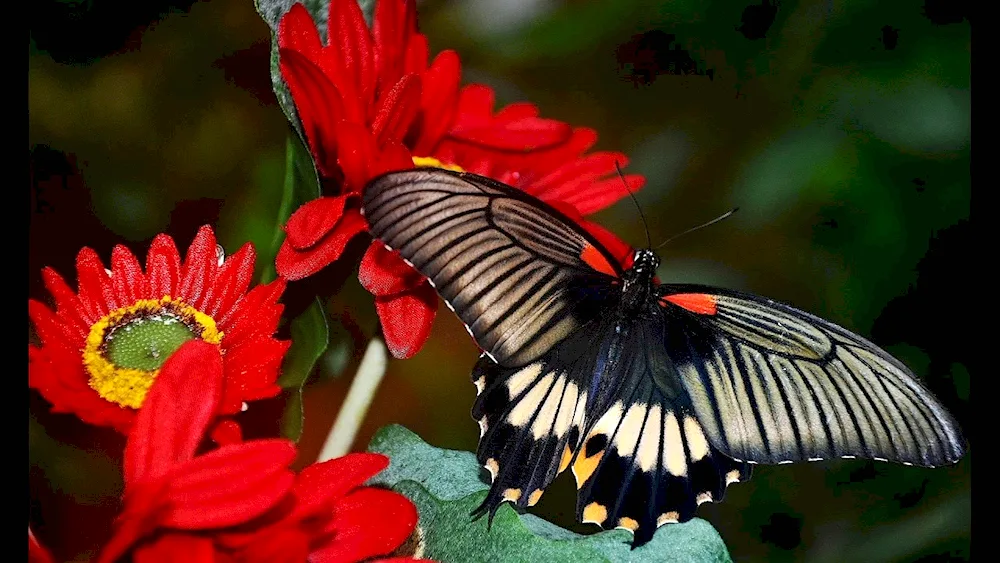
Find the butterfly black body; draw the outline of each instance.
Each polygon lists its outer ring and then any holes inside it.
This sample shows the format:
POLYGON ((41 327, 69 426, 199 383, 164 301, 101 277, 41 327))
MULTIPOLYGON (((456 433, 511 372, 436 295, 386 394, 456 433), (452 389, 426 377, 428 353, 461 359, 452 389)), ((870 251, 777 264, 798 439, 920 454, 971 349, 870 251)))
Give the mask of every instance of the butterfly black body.
POLYGON ((478 395, 472 412, 482 431, 477 458, 491 474, 491 489, 478 512, 492 514, 505 500, 523 508, 534 505, 557 474, 570 467, 578 485, 577 519, 633 531, 637 543, 648 540, 661 524, 690 520, 701 502, 721 500, 728 484, 750 478, 750 463, 783 463, 839 457, 860 457, 927 466, 956 462, 965 446, 953 419, 903 365, 870 342, 831 323, 785 305, 750 295, 706 286, 658 284, 654 277, 660 261, 651 250, 638 250, 628 270, 594 237, 551 206, 508 186, 480 176, 437 169, 418 169, 381 175, 366 187, 363 208, 373 234, 427 277, 484 351, 471 376, 478 395))

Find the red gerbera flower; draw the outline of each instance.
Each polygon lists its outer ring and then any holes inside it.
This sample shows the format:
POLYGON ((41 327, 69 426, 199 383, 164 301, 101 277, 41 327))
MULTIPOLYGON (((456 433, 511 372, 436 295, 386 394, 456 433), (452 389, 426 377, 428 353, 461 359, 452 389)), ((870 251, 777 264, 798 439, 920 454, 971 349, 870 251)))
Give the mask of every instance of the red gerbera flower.
POLYGON ((388 459, 378 454, 354 454, 308 467, 296 476, 287 468, 297 454, 294 445, 285 439, 254 440, 222 446, 203 455, 195 455, 219 406, 223 387, 223 368, 218 348, 204 342, 191 340, 178 349, 164 365, 135 421, 126 446, 124 508, 116 523, 115 532, 98 559, 108 563, 132 552, 135 561, 176 561, 182 558, 209 561, 356 561, 393 552, 413 532, 417 519, 415 507, 404 497, 395 492, 359 486, 387 465, 388 459))
POLYGON ((384 489, 359 486, 389 465, 388 458, 379 454, 353 453, 343 457, 311 465, 301 471, 286 502, 246 526, 219 535, 218 543, 235 554, 239 561, 309 561, 313 563, 363 560, 392 552, 410 536, 416 526, 417 513, 413 504, 400 494, 384 489))
MULTIPOLYGON (((440 53, 428 67, 427 37, 417 32, 415 4, 406 0, 380 0, 376 6, 373 29, 369 31, 356 0, 331 0, 327 44, 323 44, 312 18, 304 7, 295 4, 280 21, 278 36, 282 74, 287 81, 314 158, 326 186, 334 186, 329 195, 301 206, 284 226, 287 236, 276 258, 277 272, 291 280, 310 276, 338 258, 350 240, 368 227, 359 211, 358 196, 368 181, 379 173, 422 165, 439 166, 481 173, 521 188, 553 204, 565 204, 585 215, 604 208, 627 194, 620 184, 612 186, 615 162, 627 163, 623 154, 607 152, 584 155, 597 140, 594 131, 539 117, 538 109, 529 103, 513 104, 494 114, 492 89, 475 84, 459 89, 460 62, 453 50, 440 53)), ((360 280, 373 294, 387 344, 394 357, 406 358, 417 352, 426 339, 439 301, 425 278, 374 242, 360 265, 360 280)), ((637 191, 644 181, 640 176, 627 176, 628 190, 637 191)))
POLYGON ((201 227, 182 262, 172 238, 158 234, 148 250, 145 269, 128 249, 121 245, 113 249, 110 270, 106 270, 95 250, 82 248, 76 260, 78 288, 75 293, 51 267, 42 270, 43 281, 55 300, 55 312, 40 302, 29 299, 29 313, 42 344, 40 348, 29 344, 29 386, 38 389, 56 412, 71 412, 86 422, 127 431, 165 359, 185 341, 199 339, 217 346, 225 357, 225 381, 221 412, 227 414, 239 413, 245 401, 274 396, 281 390, 275 383, 283 356, 290 343, 273 338, 283 307, 277 303, 286 283, 281 280, 247 291, 252 276, 255 254, 249 243, 223 261, 211 227, 201 227))

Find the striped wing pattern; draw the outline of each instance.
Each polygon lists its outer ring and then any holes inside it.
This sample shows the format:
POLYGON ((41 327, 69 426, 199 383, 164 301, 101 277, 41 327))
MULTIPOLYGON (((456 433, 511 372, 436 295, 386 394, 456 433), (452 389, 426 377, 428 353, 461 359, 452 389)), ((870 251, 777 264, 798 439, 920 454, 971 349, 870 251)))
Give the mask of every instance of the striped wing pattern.
POLYGON ((489 511, 491 517, 502 502, 509 501, 522 508, 536 504, 547 486, 565 469, 577 446, 584 422, 587 399, 587 383, 582 372, 562 369, 541 361, 532 363, 522 368, 503 368, 483 356, 472 373, 479 394, 472 415, 479 421, 481 437, 478 452, 478 460, 490 473, 491 489, 478 510, 480 514, 489 511))
POLYGON ((363 208, 372 234, 391 249, 398 250, 405 260, 429 279, 439 294, 464 323, 483 351, 502 365, 523 366, 535 360, 580 326, 582 320, 576 314, 589 286, 608 286, 612 277, 592 269, 582 259, 585 250, 598 248, 583 231, 537 200, 525 201, 523 193, 483 177, 440 170, 417 169, 378 177, 366 188, 363 208))
POLYGON ((658 527, 668 523, 685 522, 693 518, 700 503, 721 501, 729 484, 748 480, 752 473, 749 465, 726 456, 709 442, 686 394, 679 384, 673 365, 662 344, 665 327, 662 317, 651 315, 638 322, 622 324, 620 333, 625 335, 619 347, 612 346, 611 361, 618 367, 606 376, 618 378, 618 387, 609 389, 607 400, 596 403, 609 406, 596 409, 588 423, 572 466, 578 489, 577 516, 581 521, 599 524, 605 529, 622 528, 634 533, 636 542, 642 543, 651 538, 658 527))
POLYGON ((786 305, 742 293, 694 285, 655 285, 651 275, 638 284, 639 267, 624 273, 604 246, 554 208, 517 190, 481 176, 435 169, 415 169, 376 177, 365 190, 363 209, 373 235, 427 277, 484 351, 471 376, 478 392, 473 412, 482 432, 477 457, 490 474, 491 489, 476 513, 492 515, 504 501, 522 508, 533 506, 556 476, 571 467, 578 487, 577 519, 634 532, 637 544, 648 540, 661 524, 691 520, 699 503, 721 500, 729 483, 750 479, 752 463, 775 464, 840 457, 859 457, 931 467, 957 461, 964 454, 964 442, 953 419, 907 368, 872 343, 840 327, 786 305))
POLYGON ((645 542, 661 524, 690 521, 700 503, 721 500, 729 483, 750 479, 750 466, 723 455, 709 443, 681 387, 670 385, 671 365, 661 344, 657 353, 654 343, 662 342, 663 324, 629 323, 618 330, 615 316, 609 311, 566 339, 549 355, 522 368, 502 368, 483 356, 472 374, 479 395, 473 410, 481 431, 478 459, 491 476, 491 489, 476 513, 493 513, 504 500, 523 508, 535 505, 545 489, 559 473, 571 468, 578 490, 577 518, 609 529, 621 528, 633 531, 637 542, 645 542), (601 368, 613 365, 619 367, 605 371, 601 368))
POLYGON ((717 307, 713 314, 698 315, 667 305, 667 316, 673 327, 667 344, 696 413, 711 443, 732 457, 756 463, 775 464, 840 457, 858 457, 930 467, 956 462, 963 453, 964 443, 954 420, 907 368, 872 343, 833 324, 793 308, 753 296, 703 287, 677 286, 668 290, 683 293, 699 292, 712 295, 717 307))

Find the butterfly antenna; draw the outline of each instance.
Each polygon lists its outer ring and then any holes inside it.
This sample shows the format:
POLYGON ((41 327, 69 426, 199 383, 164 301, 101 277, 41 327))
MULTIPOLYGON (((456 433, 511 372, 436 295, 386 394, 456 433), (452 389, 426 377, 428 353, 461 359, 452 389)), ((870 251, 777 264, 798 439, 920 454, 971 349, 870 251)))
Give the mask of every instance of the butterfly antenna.
POLYGON ((647 248, 651 248, 651 240, 647 222, 646 221, 640 205, 636 198, 629 187, 618 161, 615 159, 615 167, 618 174, 622 181, 625 190, 631 198, 637 209, 643 224, 647 240, 647 248))
POLYGON ((670 242, 684 235, 719 222, 731 216, 740 209, 737 207, 734 208, 723 214, 703 224, 693 227, 671 237, 656 247, 657 250, 670 242))

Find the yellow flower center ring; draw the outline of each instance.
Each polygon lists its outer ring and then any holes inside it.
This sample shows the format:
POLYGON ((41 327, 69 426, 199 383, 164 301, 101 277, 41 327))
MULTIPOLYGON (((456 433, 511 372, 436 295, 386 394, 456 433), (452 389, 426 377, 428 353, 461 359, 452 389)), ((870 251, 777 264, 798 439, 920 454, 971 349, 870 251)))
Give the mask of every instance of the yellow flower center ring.
POLYGON ((223 335, 217 328, 214 319, 179 300, 165 296, 160 299, 140 300, 129 306, 115 310, 92 325, 83 354, 83 361, 90 376, 89 385, 104 399, 122 406, 136 409, 140 407, 160 368, 169 356, 186 341, 199 337, 209 343, 220 344, 223 335))
POLYGON ((412 159, 414 165, 418 167, 434 167, 460 172, 464 172, 464 170, 459 166, 451 164, 446 164, 435 158, 431 157, 420 157, 414 156, 412 159))

